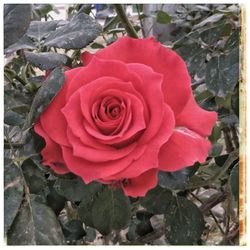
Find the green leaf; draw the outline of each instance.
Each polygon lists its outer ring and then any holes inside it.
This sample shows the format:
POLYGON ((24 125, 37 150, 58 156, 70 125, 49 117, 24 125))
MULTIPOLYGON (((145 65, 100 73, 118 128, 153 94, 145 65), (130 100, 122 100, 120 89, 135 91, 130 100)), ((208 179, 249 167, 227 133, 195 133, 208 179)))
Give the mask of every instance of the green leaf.
POLYGON ((188 183, 189 177, 193 167, 189 167, 178 171, 172 172, 167 172, 159 171, 158 176, 158 183, 161 187, 166 188, 172 190, 184 190, 188 183))
POLYGON ((166 228, 165 234, 167 241, 172 245, 196 245, 202 234, 205 227, 205 225, 202 213, 196 205, 184 197, 179 196, 174 198, 165 213, 165 230, 166 228))
POLYGON ((215 162, 217 165, 217 166, 222 167, 226 161, 229 155, 230 154, 222 154, 224 155, 220 155, 214 158, 215 162))
POLYGON ((94 42, 94 43, 91 44, 91 48, 94 49, 101 49, 105 47, 102 45, 102 44, 94 42))
POLYGON ((145 210, 140 210, 136 212, 136 218, 141 221, 145 221, 150 219, 153 215, 153 214, 145 210))
POLYGON ((197 43, 192 43, 190 44, 185 44, 178 49, 177 48, 177 53, 181 55, 185 61, 187 65, 189 73, 193 76, 196 74, 200 76, 204 74, 204 70, 206 66, 206 56, 209 50, 201 48, 197 43))
POLYGON ((28 62, 41 69, 42 70, 47 70, 52 69, 59 66, 65 65, 67 61, 67 57, 64 55, 52 52, 35 53, 33 52, 25 52, 25 56, 28 62))
POLYGON ((224 23, 211 28, 209 28, 201 32, 200 35, 201 39, 206 43, 210 45, 212 45, 217 42, 224 37, 230 35, 231 29, 232 28, 231 24, 227 23, 224 23))
POLYGON ((32 86, 36 86, 34 87, 38 88, 42 85, 45 80, 45 76, 44 75, 40 75, 40 76, 29 77, 28 80, 28 82, 32 84, 32 86))
POLYGON ((212 147, 209 152, 209 157, 214 157, 218 156, 222 153, 223 149, 223 145, 219 143, 214 143, 212 147))
POLYGON ((209 23, 215 23, 221 20, 224 16, 224 14, 217 13, 215 14, 214 14, 203 20, 199 23, 193 26, 193 30, 198 29, 196 28, 200 28, 208 24, 209 23))
POLYGON ((224 49, 230 51, 234 49, 239 47, 240 37, 240 30, 238 29, 236 29, 231 35, 226 42, 225 45, 224 49))
POLYGON ((128 231, 126 234, 126 238, 130 241, 134 241, 138 236, 136 232, 136 229, 138 221, 132 220, 131 220, 129 224, 128 231))
POLYGON ((153 232, 153 228, 150 221, 149 220, 147 221, 143 221, 139 222, 136 226, 135 233, 141 237, 149 233, 153 232))
POLYGON ((18 215, 15 220, 11 228, 8 233, 7 241, 8 245, 60 245, 64 244, 64 239, 61 227, 53 211, 47 206, 34 200, 29 202, 27 201, 23 202, 18 215))
POLYGON ((171 202, 173 198, 172 192, 170 190, 164 189, 158 186, 157 187, 149 191, 146 196, 141 198, 141 205, 147 209, 147 211, 148 211, 154 214, 164 214, 171 202))
POLYGON ((230 180, 231 191, 236 201, 237 200, 239 199, 239 163, 236 163, 231 172, 229 182, 230 180))
POLYGON ((10 110, 6 112, 4 118, 4 123, 5 123, 12 126, 16 126, 20 125, 24 123, 24 117, 21 115, 11 110, 10 110))
POLYGON ((33 8, 34 10, 39 12, 40 16, 42 17, 46 15, 51 11, 53 10, 53 5, 51 4, 33 4, 33 8))
POLYGON ((26 34, 29 37, 39 42, 47 36, 52 32, 55 31, 58 26, 60 22, 61 21, 55 20, 51 21, 45 21, 47 22, 41 21, 33 21, 31 22, 26 34))
POLYGON ((96 231, 95 229, 90 227, 86 227, 85 232, 86 230, 86 236, 84 238, 86 242, 93 242, 96 238, 96 231))
POLYGON ((48 78, 44 84, 40 87, 35 96, 32 103, 26 122, 26 127, 28 127, 32 125, 32 124, 38 117, 49 104, 62 87, 64 83, 64 78, 63 69, 57 68, 51 72, 48 78))
POLYGON ((98 194, 102 190, 102 186, 101 184, 96 182, 93 182, 85 186, 85 188, 81 191, 82 195, 82 199, 77 209, 78 210, 78 214, 80 218, 84 223, 84 224, 88 226, 93 227, 92 210, 92 206, 93 208, 94 201, 98 194))
POLYGON ((50 34, 45 40, 44 46, 53 47, 68 49, 80 49, 86 46, 96 38, 100 34, 101 30, 101 26, 93 19, 89 16, 83 13, 80 13, 74 17, 71 21, 62 27, 59 28, 55 31, 50 34))
POLYGON ((124 195, 121 189, 115 191, 106 187, 98 196, 95 200, 93 205, 92 212, 93 223, 95 228, 103 235, 107 235, 113 230, 119 230, 124 228, 127 226, 130 219, 130 205, 129 198, 124 195))
POLYGON ((222 97, 216 96, 215 99, 216 104, 221 108, 223 107, 224 108, 230 110, 231 108, 231 99, 232 95, 233 94, 229 93, 224 97, 222 97))
POLYGON ((23 199, 23 191, 24 193, 23 181, 20 169, 15 165, 13 163, 9 163, 11 164, 5 165, 4 172, 4 230, 6 234, 7 232, 11 226, 15 217, 18 212, 20 206, 23 199))
POLYGON ((32 40, 25 34, 25 35, 21 37, 18 41, 10 46, 6 49, 4 51, 5 54, 10 54, 16 51, 23 49, 35 49, 36 47, 32 40))
POLYGON ((231 98, 231 106, 233 111, 237 116, 238 117, 239 117, 240 103, 239 85, 236 85, 234 92, 231 98))
POLYGON ((6 48, 18 41, 18 39, 22 37, 25 33, 28 27, 31 20, 31 5, 29 4, 5 4, 4 7, 4 48, 6 48))
POLYGON ((79 240, 84 236, 87 234, 83 228, 82 222, 79 220, 70 220, 72 221, 68 221, 64 226, 63 224, 63 232, 66 239, 66 241, 74 241, 79 240))
POLYGON ((226 114, 222 116, 220 116, 220 119, 223 123, 232 125, 240 123, 239 122, 239 121, 238 117, 234 114, 226 114))
POLYGON ((233 91, 235 87, 239 80, 239 49, 237 48, 230 52, 230 54, 213 57, 208 63, 206 69, 206 82, 208 90, 212 91, 214 94, 220 97, 225 97, 228 93, 233 91))
POLYGON ((196 94, 195 98, 198 103, 202 103, 203 101, 213 97, 213 95, 210 91, 206 90, 198 94, 196 94))
POLYGON ((30 107, 29 106, 32 99, 33 98, 29 95, 25 93, 21 93, 20 91, 11 89, 7 89, 7 87, 5 87, 4 94, 4 106, 5 112, 11 110, 18 113, 24 113, 28 112, 30 107))
POLYGON ((212 143, 216 143, 218 139, 219 140, 221 136, 221 127, 217 125, 216 124, 213 128, 211 135, 210 134, 209 139, 212 143))
POLYGON ((59 195, 50 183, 49 184, 49 191, 50 191, 46 197, 46 202, 49 207, 54 211, 57 216, 58 216, 64 207, 65 205, 66 200, 63 196, 59 195))
POLYGON ((25 161, 24 162, 22 165, 23 174, 25 178, 26 183, 29 188, 29 192, 33 194, 37 194, 41 192, 47 185, 46 179, 43 172, 42 172, 32 160, 29 159, 25 161))
POLYGON ((5 130, 6 147, 10 147, 15 148, 15 151, 13 156, 15 156, 12 160, 19 166, 21 166, 25 160, 29 159, 30 158, 40 160, 40 156, 39 155, 41 151, 41 150, 44 146, 44 140, 29 129, 23 130, 20 127, 17 126, 6 129, 5 130))
POLYGON ((76 201, 81 201, 85 194, 82 190, 86 189, 86 183, 85 185, 81 178, 77 177, 78 178, 70 179, 63 179, 61 178, 57 179, 54 185, 55 190, 62 196, 66 198, 67 200, 75 202, 76 201))
POLYGON ((171 18, 166 12, 159 10, 158 12, 157 10, 156 22, 162 24, 169 24, 171 22, 171 18))

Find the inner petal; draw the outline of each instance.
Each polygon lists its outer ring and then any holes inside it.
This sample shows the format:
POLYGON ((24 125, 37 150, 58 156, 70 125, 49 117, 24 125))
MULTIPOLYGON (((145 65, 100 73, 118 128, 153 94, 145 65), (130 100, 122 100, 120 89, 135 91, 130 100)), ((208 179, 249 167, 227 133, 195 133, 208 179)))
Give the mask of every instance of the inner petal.
POLYGON ((127 108, 131 105, 127 105, 126 100, 124 100, 120 97, 112 96, 110 96, 109 95, 102 98, 98 98, 98 100, 93 104, 91 112, 92 117, 93 121, 96 126, 103 134, 108 135, 113 135, 117 134, 120 130, 124 120, 124 116, 126 115, 127 108))

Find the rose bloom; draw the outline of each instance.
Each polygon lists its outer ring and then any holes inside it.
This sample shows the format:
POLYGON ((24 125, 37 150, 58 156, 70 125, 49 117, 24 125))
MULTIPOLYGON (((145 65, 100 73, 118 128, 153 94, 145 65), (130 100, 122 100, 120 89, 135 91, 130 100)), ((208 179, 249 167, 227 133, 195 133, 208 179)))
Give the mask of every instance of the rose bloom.
POLYGON ((197 104, 192 94, 190 77, 184 62, 174 51, 164 47, 152 37, 145 39, 134 39, 127 37, 122 37, 116 42, 93 55, 85 51, 81 56, 85 66, 72 69, 65 72, 65 82, 62 88, 36 122, 34 128, 35 132, 44 138, 46 145, 42 152, 43 164, 52 168, 56 173, 63 174, 71 172, 81 177, 86 184, 95 181, 121 187, 126 195, 134 197, 145 195, 147 191, 157 186, 157 175, 159 170, 166 171, 176 171, 192 165, 196 162, 204 162, 212 145, 207 139, 217 119, 217 113, 203 110, 197 104))

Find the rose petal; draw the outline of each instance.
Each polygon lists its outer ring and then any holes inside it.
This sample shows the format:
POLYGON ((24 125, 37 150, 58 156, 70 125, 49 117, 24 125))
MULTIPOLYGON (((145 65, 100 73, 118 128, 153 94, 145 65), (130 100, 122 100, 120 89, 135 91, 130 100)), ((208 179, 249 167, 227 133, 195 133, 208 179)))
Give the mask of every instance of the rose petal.
POLYGON ((179 126, 186 127, 196 132, 202 136, 207 136, 211 134, 211 131, 217 119, 217 113, 215 112, 210 112, 200 108, 194 99, 193 95, 191 95, 189 100, 183 110, 176 118, 176 126, 179 126))
POLYGON ((99 142, 94 138, 88 134, 83 125, 84 124, 84 120, 81 109, 79 92, 77 92, 75 98, 71 98, 70 102, 72 102, 71 104, 73 108, 72 109, 70 105, 66 105, 61 111, 65 118, 66 119, 68 128, 70 128, 73 134, 79 138, 82 142, 84 144, 97 149, 110 149, 110 146, 102 144, 99 142))
POLYGON ((71 83, 67 90, 67 94, 66 99, 68 100, 73 93, 83 86, 89 83, 102 77, 110 77, 118 79, 121 81, 126 82, 132 82, 134 78, 135 77, 133 72, 130 72, 126 64, 122 62, 114 60, 104 60, 99 58, 95 58, 85 67, 81 67, 79 73, 74 76, 71 81, 71 83))
MULTIPOLYGON (((65 82, 62 88, 49 105, 40 116, 40 121, 42 125, 42 126, 51 139, 55 141, 57 143, 61 145, 69 145, 68 142, 66 133, 67 127, 66 121, 60 110, 65 104, 65 98, 67 91, 68 86, 73 76, 77 75, 80 70, 80 68, 74 68, 76 69, 69 70, 65 72, 65 82)), ((53 84, 57 84, 56 82, 53 84)))
POLYGON ((76 156, 92 162, 97 162, 97 163, 116 160, 120 159, 126 156, 134 150, 137 145, 134 143, 124 148, 120 149, 112 148, 109 150, 105 150, 95 149, 83 144, 80 140, 81 139, 77 138, 68 128, 68 137, 73 149, 73 153, 75 157, 76 156))
POLYGON ((132 63, 128 64, 128 68, 134 71, 140 77, 141 81, 134 81, 134 85, 138 92, 142 94, 148 107, 150 115, 150 120, 147 125, 147 127, 142 137, 139 141, 139 143, 146 143, 151 140, 158 131, 160 127, 164 111, 164 105, 165 107, 164 99, 161 88, 163 79, 162 75, 154 72, 150 67, 140 64, 132 63))
POLYGON ((159 169, 167 171, 176 171, 188 166, 190 166, 197 162, 203 163, 206 159, 208 152, 211 147, 211 143, 206 139, 202 137, 196 133, 186 128, 179 127, 174 132, 167 143, 163 145, 160 151, 159 156, 159 169))
POLYGON ((140 196, 141 197, 146 195, 147 191, 153 188, 157 185, 158 180, 157 176, 158 170, 156 169, 152 169, 148 171, 135 178, 129 179, 128 178, 127 185, 123 185, 122 187, 126 196, 136 197, 140 196))
POLYGON ((99 163, 85 160, 83 158, 77 157, 73 155, 73 149, 69 147, 62 146, 63 158, 66 162, 67 166, 71 172, 79 176, 83 179, 86 184, 90 183, 92 181, 100 179, 104 179, 108 176, 113 175, 118 172, 130 165, 132 161, 137 160, 143 154, 145 150, 145 146, 137 147, 128 156, 118 160, 99 163))
POLYGON ((149 170, 153 168, 158 168, 159 163, 158 162, 158 156, 160 149, 164 143, 166 143, 169 139, 172 134, 173 133, 175 124, 174 117, 172 110, 166 105, 165 106, 165 111, 163 116, 163 120, 159 130, 156 136, 147 144, 146 145, 146 149, 143 155, 137 160, 132 163, 126 168, 122 171, 112 176, 110 176, 106 178, 103 179, 107 180, 129 178, 134 178, 140 175, 144 172, 149 170))
POLYGON ((102 77, 82 87, 79 90, 72 94, 64 108, 61 110, 65 117, 67 121, 69 126, 75 135, 81 137, 82 135, 82 130, 85 129, 89 134, 92 138, 101 144, 107 144, 111 145, 116 144, 120 144, 125 142, 132 137, 145 128, 144 113, 144 107, 139 93, 137 93, 133 86, 130 82, 122 82, 119 80, 109 77, 102 77), (119 96, 129 100, 131 108, 132 120, 130 118, 130 114, 128 114, 127 118, 123 127, 119 133, 115 135, 106 135, 102 133, 97 127, 94 122, 91 116, 91 104, 95 101, 94 97, 97 96, 98 98, 102 95, 107 95, 110 94, 115 94, 119 96), (82 107, 80 112, 78 106, 82 107), (130 124, 126 123, 130 122, 130 124), (111 89, 116 88, 118 89, 111 89))
POLYGON ((84 54, 81 57, 85 64, 92 62, 93 59, 97 57, 104 59, 109 59, 119 60, 128 63, 138 63, 148 65, 155 71, 164 75, 164 81, 162 87, 163 92, 165 96, 165 102, 168 103, 176 115, 181 112, 188 100, 191 94, 190 79, 185 62, 172 50, 163 46, 152 37, 144 39, 135 39, 128 37, 121 37, 115 42, 104 49, 99 50, 92 58, 90 53, 84 54))
POLYGON ((45 147, 44 148, 41 152, 43 159, 43 164, 46 165, 50 166, 56 173, 60 174, 64 174, 69 172, 69 171, 65 164, 63 160, 61 147, 51 139, 50 138, 45 132, 41 125, 40 120, 38 120, 35 125, 34 127, 34 131, 42 137, 43 137, 46 143, 45 147))
MULTIPOLYGON (((138 99, 136 95, 133 95, 129 93, 124 92, 124 90, 122 93, 123 88, 120 87, 120 90, 112 90, 112 89, 104 93, 108 94, 109 93, 116 93, 116 94, 121 96, 130 103, 130 110, 127 110, 128 114, 121 129, 119 133, 112 135, 108 135, 101 133, 96 129, 94 129, 86 124, 85 125, 86 130, 94 137, 99 139, 99 141, 105 144, 120 144, 125 142, 130 138, 137 134, 138 132, 143 130, 146 126, 143 114, 144 114, 144 107, 140 100, 141 99, 138 99)), ((81 100, 85 100, 84 95, 83 97, 82 95, 81 100)), ((82 105, 82 110, 84 109, 84 105, 82 105)))

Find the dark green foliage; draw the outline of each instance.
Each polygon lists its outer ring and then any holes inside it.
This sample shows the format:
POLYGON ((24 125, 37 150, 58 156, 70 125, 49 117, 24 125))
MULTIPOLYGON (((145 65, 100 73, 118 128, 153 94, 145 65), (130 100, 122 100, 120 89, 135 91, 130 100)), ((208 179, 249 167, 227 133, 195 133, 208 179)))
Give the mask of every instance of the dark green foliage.
POLYGON ((20 169, 15 165, 13 164, 7 164, 6 166, 5 164, 4 177, 4 212, 5 216, 4 221, 4 227, 5 233, 8 231, 13 221, 17 214, 23 198, 24 189, 23 185, 23 181, 20 169))
POLYGON ((82 48, 86 46, 91 42, 100 34, 101 30, 100 25, 95 22, 91 17, 83 13, 80 13, 74 17, 71 21, 62 27, 58 28, 55 32, 51 33, 45 40, 44 46, 53 47, 68 49, 75 49, 82 48))
POLYGON ((158 176, 158 182, 161 187, 170 189, 171 190, 185 190, 185 186, 186 187, 189 180, 189 177, 194 174, 198 167, 199 166, 195 165, 189 168, 185 168, 181 170, 174 172, 167 172, 159 171, 158 176))
POLYGON ((63 70, 59 68, 57 68, 51 72, 48 78, 44 84, 40 87, 35 96, 32 103, 26 124, 27 127, 31 125, 47 106, 52 100, 61 88, 63 85, 64 81, 64 77, 63 70))
POLYGON ((61 54, 56 53, 52 52, 34 53, 30 52, 26 52, 25 55, 26 58, 28 62, 41 69, 42 70, 47 70, 52 69, 56 67, 64 65, 67 61, 67 57, 61 54))
POLYGON ((18 39, 22 37, 25 33, 28 27, 31 20, 31 5, 29 4, 5 4, 4 7, 4 48, 6 48, 18 41, 18 39))
POLYGON ((26 35, 32 39, 33 39, 38 42, 40 42, 47 36, 52 32, 56 30, 56 29, 59 25, 59 21, 50 21, 46 22, 40 21, 32 21, 27 31, 26 35))
POLYGON ((126 227, 129 221, 130 217, 130 203, 128 197, 124 196, 123 192, 120 190, 115 191, 111 189, 105 188, 98 196, 95 200, 92 208, 92 212, 93 224, 96 229, 103 234, 106 235, 110 233, 112 229, 119 230, 126 227))
POLYGON ((82 182, 81 178, 68 179, 64 179, 60 178, 62 179, 57 179, 54 185, 54 189, 58 192, 57 193, 64 197, 68 200, 76 202, 77 201, 81 201, 84 197, 84 192, 83 190, 87 188, 83 181, 82 182))
POLYGON ((161 11, 157 11, 156 21, 161 24, 167 24, 171 22, 171 18, 166 12, 159 10, 161 11))
POLYGON ((47 206, 34 200, 29 200, 23 202, 17 217, 16 217, 11 229, 8 233, 8 244, 11 245, 60 245, 64 243, 64 239, 61 228, 57 219, 55 215, 51 209, 47 206))
POLYGON ((168 242, 173 245, 197 245, 197 243, 200 238, 205 226, 203 216, 201 212, 195 204, 183 197, 178 196, 173 198, 170 205, 165 213, 166 226, 166 230, 165 234, 168 242))
POLYGON ((147 210, 148 211, 154 214, 164 214, 167 209, 171 203, 171 200, 174 198, 170 190, 164 189, 160 187, 158 187, 148 192, 146 197, 141 198, 141 202, 142 206, 146 208, 147 210))
POLYGON ((206 76, 207 88, 213 92, 215 94, 220 97, 225 97, 226 93, 231 92, 232 92, 238 82, 239 78, 239 49, 235 48, 227 55, 218 56, 214 57, 208 62, 207 67, 206 76))
POLYGON ((25 34, 25 35, 21 37, 18 41, 10 46, 6 49, 4 51, 5 54, 10 54, 16 51, 23 49, 35 49, 36 47, 32 40, 25 34))
MULTIPOLYGON (((199 4, 159 5, 151 12, 147 11, 146 5, 133 5, 133 15, 128 17, 137 35, 141 38, 153 33, 158 40, 178 53, 185 60, 191 79, 191 85, 195 99, 201 107, 218 113, 218 119, 209 138, 212 144, 206 162, 194 164, 175 172, 158 172, 158 185, 147 192, 146 196, 134 198, 125 196, 121 188, 113 189, 112 185, 106 185, 96 182, 85 184, 81 178, 71 174, 59 175, 43 164, 41 153, 46 141, 34 132, 33 126, 39 116, 48 106, 64 86, 64 67, 76 68, 82 65, 80 58, 82 52, 102 49, 115 42, 118 38, 129 34, 128 27, 117 14, 105 17, 101 22, 93 16, 95 6, 91 4, 73 4, 66 6, 68 20, 53 20, 53 14, 58 13, 57 6, 49 4, 4 4, 4 51, 6 62, 4 69, 4 227, 7 245, 94 245, 98 244, 129 245, 205 245, 219 244, 237 245, 239 218, 239 193, 240 177, 238 153, 240 124, 239 119, 243 116, 239 95, 244 86, 239 81, 240 34, 241 30, 240 6, 236 4, 199 4), (153 27, 146 27, 145 22, 151 18, 153 27), (164 41, 166 27, 168 38, 164 41)), ((114 5, 103 5, 103 11, 114 9, 114 5)))
POLYGON ((42 192, 45 188, 47 186, 47 182, 43 172, 39 169, 37 165, 30 159, 27 159, 22 165, 22 169, 23 173, 26 183, 29 188, 29 192, 33 194, 38 194, 42 192))
POLYGON ((79 220, 70 220, 72 221, 68 221, 64 226, 63 224, 63 231, 66 241, 75 241, 81 239, 82 237, 86 235, 86 233, 84 229, 83 230, 83 225, 81 221, 79 220))
POLYGON ((239 180, 240 182, 239 177, 239 163, 236 163, 231 172, 230 179, 229 178, 230 182, 231 190, 233 195, 236 201, 237 200, 239 199, 239 180))

